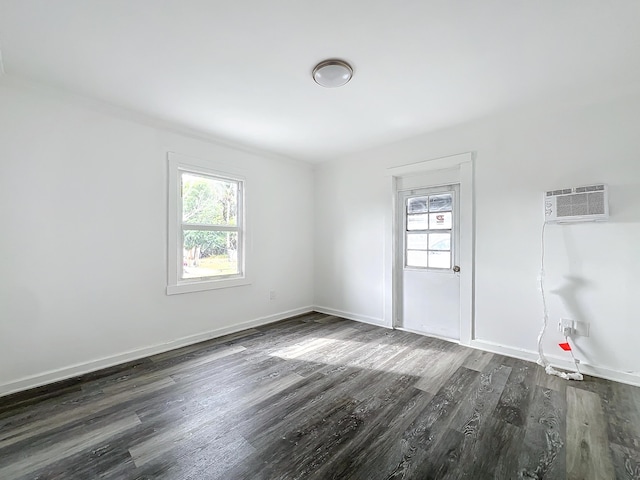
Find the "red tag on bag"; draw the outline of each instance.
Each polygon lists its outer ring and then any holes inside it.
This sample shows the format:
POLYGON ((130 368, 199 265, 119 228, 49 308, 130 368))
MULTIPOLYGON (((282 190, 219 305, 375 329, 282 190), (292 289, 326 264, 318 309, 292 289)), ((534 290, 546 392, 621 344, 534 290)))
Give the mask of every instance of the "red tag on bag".
POLYGON ((570 351, 571 349, 571 347, 569 343, 560 343, 559 345, 561 349, 563 349, 565 351, 570 351))

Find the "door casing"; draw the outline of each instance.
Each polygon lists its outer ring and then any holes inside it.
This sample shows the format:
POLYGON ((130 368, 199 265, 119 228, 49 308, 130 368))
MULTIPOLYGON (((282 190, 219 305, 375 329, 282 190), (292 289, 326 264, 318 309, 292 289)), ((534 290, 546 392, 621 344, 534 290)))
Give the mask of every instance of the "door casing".
POLYGON ((403 263, 398 261, 397 249, 402 248, 402 240, 399 236, 401 219, 398 214, 397 198, 399 190, 414 187, 431 187, 440 185, 458 183, 460 187, 459 196, 460 239, 459 252, 460 280, 460 344, 469 345, 474 338, 474 249, 475 245, 474 206, 474 170, 475 152, 465 153, 391 168, 387 170, 389 180, 391 203, 391 210, 385 238, 385 263, 384 294, 384 303, 385 325, 395 329, 399 313, 398 308, 401 300, 400 287, 403 263))

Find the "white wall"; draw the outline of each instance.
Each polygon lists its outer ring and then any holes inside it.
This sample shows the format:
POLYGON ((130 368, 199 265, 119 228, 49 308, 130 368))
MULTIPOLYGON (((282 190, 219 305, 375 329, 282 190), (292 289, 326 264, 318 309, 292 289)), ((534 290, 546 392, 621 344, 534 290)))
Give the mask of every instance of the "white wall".
MULTIPOLYGON (((249 325, 253 321, 268 321, 306 309, 313 304, 366 321, 385 324, 385 283, 389 278, 388 231, 392 209, 386 168, 467 151, 476 151, 476 311, 475 334, 480 346, 526 357, 535 347, 542 310, 537 284, 540 258, 541 196, 545 189, 600 182, 610 184, 611 221, 606 224, 588 224, 549 228, 547 238, 547 288, 551 291, 566 286, 565 276, 578 278, 576 297, 549 293, 552 324, 562 315, 591 322, 591 337, 578 339, 578 356, 602 375, 630 381, 637 377, 640 361, 637 295, 640 290, 640 95, 590 105, 536 109, 481 120, 317 166, 315 174, 306 164, 237 150, 137 122, 52 95, 10 86, 0 86, 0 392, 6 393, 249 325), (254 283, 249 286, 166 297, 167 177, 166 151, 170 151, 245 168, 256 200, 252 209, 254 283), (277 300, 269 301, 269 290, 277 290, 277 300)), ((556 344, 561 338, 552 330, 545 347, 560 356, 556 344)))
POLYGON ((566 358, 556 345, 561 339, 555 325, 560 316, 591 322, 591 337, 577 339, 577 356, 592 367, 589 372, 640 384, 640 363, 638 307, 640 279, 640 96, 634 95, 590 104, 543 107, 506 113, 323 164, 316 171, 315 183, 316 203, 316 304, 352 317, 388 325, 382 300, 389 267, 388 229, 391 224, 391 197, 386 168, 476 150, 475 346, 534 359, 543 306, 537 284, 540 266, 543 191, 548 189, 603 182, 610 185, 611 220, 605 224, 587 224, 549 227, 547 232, 546 287, 549 292, 551 328, 544 347, 551 354, 566 358))
POLYGON ((6 393, 212 335, 238 329, 252 321, 263 322, 307 310, 313 302, 313 196, 313 171, 307 164, 248 153, 139 123, 45 93, 11 86, 0 86, 0 331, 0 394, 6 393), (229 164, 245 170, 254 203, 248 205, 253 242, 250 259, 253 272, 253 285, 204 292, 167 296, 167 150, 213 162, 212 167, 229 164), (269 290, 277 291, 277 300, 269 301, 269 290))

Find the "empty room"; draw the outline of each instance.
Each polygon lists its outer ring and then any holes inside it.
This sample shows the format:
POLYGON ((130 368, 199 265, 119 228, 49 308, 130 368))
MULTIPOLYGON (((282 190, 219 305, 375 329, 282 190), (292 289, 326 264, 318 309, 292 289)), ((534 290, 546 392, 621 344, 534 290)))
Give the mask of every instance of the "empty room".
POLYGON ((634 0, 338 1, 100 0, 0 0, 0 480, 57 479, 358 479, 640 480, 640 2, 634 0))

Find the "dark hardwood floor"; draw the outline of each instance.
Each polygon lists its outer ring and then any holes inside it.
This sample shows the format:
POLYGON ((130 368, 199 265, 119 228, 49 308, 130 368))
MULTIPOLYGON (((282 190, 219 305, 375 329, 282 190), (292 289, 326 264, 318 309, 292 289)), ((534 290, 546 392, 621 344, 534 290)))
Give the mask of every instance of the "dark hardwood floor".
POLYGON ((443 341, 313 313, 126 364, 65 382, 0 399, 0 479, 447 479, 640 479, 640 388, 589 377, 583 382, 569 382, 547 375, 535 364, 467 348, 443 341))

